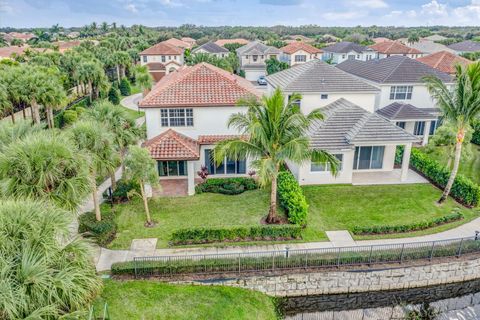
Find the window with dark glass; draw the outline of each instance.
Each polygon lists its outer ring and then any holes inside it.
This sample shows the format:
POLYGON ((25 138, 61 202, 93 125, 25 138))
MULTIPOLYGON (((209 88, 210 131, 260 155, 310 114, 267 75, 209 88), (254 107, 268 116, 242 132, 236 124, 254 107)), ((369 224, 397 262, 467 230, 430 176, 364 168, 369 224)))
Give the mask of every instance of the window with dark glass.
POLYGON ((238 159, 237 160, 229 159, 225 157, 224 161, 217 165, 214 160, 213 149, 206 149, 204 153, 205 157, 205 166, 208 170, 209 174, 213 175, 220 174, 246 174, 246 160, 242 160, 238 159))
POLYGON ((295 55, 295 62, 305 62, 306 60, 306 55, 295 55))
POLYGON ((384 146, 364 146, 360 147, 356 147, 354 157, 354 163, 353 170, 377 169, 381 169, 383 166, 384 146))
POLYGON ((416 123, 415 121, 414 131, 414 135, 423 135, 425 130, 425 122, 423 121, 417 121, 416 123))
POLYGON ((411 100, 412 96, 413 86, 392 86, 390 92, 390 100, 411 100))
POLYGON ((168 126, 175 127, 194 126, 193 117, 193 109, 185 109, 181 108, 181 109, 176 108, 174 109, 160 109, 161 115, 161 125, 164 127, 168 126))
POLYGON ((321 94, 321 99, 323 100, 328 99, 328 94, 321 94))
POLYGON ((288 98, 289 102, 294 105, 296 105, 300 107, 301 105, 301 99, 292 100, 292 96, 289 95, 288 98))
POLYGON ((180 161, 174 160, 172 161, 157 161, 157 165, 159 176, 163 177, 168 176, 187 176, 186 161, 180 161))
POLYGON ((405 129, 406 123, 407 122, 396 122, 396 125, 401 128, 404 129, 405 129))
MULTIPOLYGON (((312 162, 311 165, 311 171, 314 172, 318 172, 331 171, 331 166, 329 163, 321 162, 312 162)), ((338 167, 338 171, 341 171, 343 168, 343 154, 334 154, 334 155, 337 159, 339 162, 338 167)))
POLYGON ((147 56, 143 56, 143 62, 146 63, 147 61, 147 56))
POLYGON ((163 62, 167 61, 166 60, 165 56, 161 56, 161 61, 163 62))

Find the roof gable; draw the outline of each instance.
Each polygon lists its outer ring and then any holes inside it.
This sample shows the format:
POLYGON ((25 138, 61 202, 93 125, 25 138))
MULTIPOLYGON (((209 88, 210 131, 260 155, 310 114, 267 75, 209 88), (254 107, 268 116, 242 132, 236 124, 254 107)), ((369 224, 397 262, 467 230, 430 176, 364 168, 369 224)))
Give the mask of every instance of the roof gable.
POLYGON ((368 47, 364 46, 351 42, 343 41, 344 42, 340 42, 336 43, 324 48, 323 50, 327 52, 338 53, 346 53, 354 51, 354 52, 361 53, 367 51, 371 51, 373 52, 374 50, 368 47))
POLYGON ((215 43, 210 41, 196 48, 191 52, 194 53, 195 53, 199 51, 199 50, 203 50, 209 53, 229 53, 229 50, 216 44, 215 43))
POLYGON ((398 41, 384 41, 370 46, 372 49, 380 53, 387 54, 421 54, 422 52, 416 49, 407 46, 398 41))
POLYGON ((416 59, 416 60, 421 62, 443 72, 451 74, 455 74, 455 65, 460 64, 465 66, 474 62, 467 59, 449 52, 445 51, 441 51, 416 59))
POLYGON ((437 117, 425 111, 410 104, 395 102, 388 105, 383 108, 376 111, 376 113, 387 119, 392 120, 402 121, 415 120, 436 120, 437 117))
POLYGON ((172 129, 168 129, 168 130, 153 138, 144 142, 143 146, 150 152, 151 157, 157 160, 195 160, 199 159, 199 145, 197 141, 179 133, 172 129))
POLYGON ((262 54, 280 54, 281 52, 280 50, 274 47, 268 46, 258 41, 253 41, 237 49, 236 52, 240 55, 262 54))
POLYGON ((324 52, 322 50, 315 47, 304 42, 298 41, 289 44, 279 49, 284 52, 288 54, 292 54, 298 51, 302 50, 308 53, 313 54, 320 53, 324 52))
POLYGON ((151 47, 146 49, 139 53, 139 55, 179 55, 183 54, 183 49, 180 48, 165 42, 160 42, 151 47))
POLYGON ((480 42, 473 41, 469 40, 461 42, 452 44, 448 46, 451 49, 455 50, 455 51, 472 52, 480 51, 480 42))

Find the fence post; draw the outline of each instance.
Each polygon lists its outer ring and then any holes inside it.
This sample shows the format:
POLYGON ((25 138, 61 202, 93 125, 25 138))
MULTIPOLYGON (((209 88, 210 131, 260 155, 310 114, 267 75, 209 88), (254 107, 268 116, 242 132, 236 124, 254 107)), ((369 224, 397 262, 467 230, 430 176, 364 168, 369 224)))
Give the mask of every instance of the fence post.
POLYGON ((135 276, 134 276, 136 280, 137 278, 137 261, 135 257, 134 258, 133 262, 134 260, 134 268, 135 276))
POLYGON ((434 249, 435 245, 435 240, 434 242, 433 240, 431 249, 430 253, 430 257, 429 260, 432 260, 433 258, 434 249))
POLYGON ((305 269, 309 268, 308 267, 308 251, 305 251, 305 269))
POLYGON ((461 255, 463 244, 463 242, 464 238, 462 238, 459 244, 459 246, 457 252, 457 257, 460 257, 461 255))
POLYGON ((373 245, 370 246, 369 260, 368 264, 371 265, 372 257, 373 249, 373 245))
POLYGON ((240 252, 238 255, 238 274, 240 274, 241 270, 241 259, 240 261, 241 257, 240 259, 240 252))
POLYGON ((275 251, 273 251, 272 254, 272 271, 276 270, 275 269, 275 251))
POLYGON ((339 268, 340 264, 340 252, 341 248, 339 246, 337 256, 337 268, 339 268))
POLYGON ((204 273, 207 273, 207 267, 206 256, 205 253, 203 258, 204 260, 204 273))
POLYGON ((400 258, 400 262, 401 264, 403 263, 404 251, 405 243, 403 243, 402 246, 400 258))

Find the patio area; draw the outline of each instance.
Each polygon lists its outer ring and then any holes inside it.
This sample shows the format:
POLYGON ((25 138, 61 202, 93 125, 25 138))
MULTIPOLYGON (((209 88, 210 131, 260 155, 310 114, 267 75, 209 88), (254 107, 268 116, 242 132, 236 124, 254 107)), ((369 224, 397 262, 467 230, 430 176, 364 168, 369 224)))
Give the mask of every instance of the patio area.
POLYGON ((401 174, 402 176, 402 169, 395 169, 391 171, 381 172, 353 172, 352 181, 352 185, 376 185, 399 184, 408 184, 429 183, 428 180, 423 177, 414 171, 409 168, 406 179, 402 181, 401 174))

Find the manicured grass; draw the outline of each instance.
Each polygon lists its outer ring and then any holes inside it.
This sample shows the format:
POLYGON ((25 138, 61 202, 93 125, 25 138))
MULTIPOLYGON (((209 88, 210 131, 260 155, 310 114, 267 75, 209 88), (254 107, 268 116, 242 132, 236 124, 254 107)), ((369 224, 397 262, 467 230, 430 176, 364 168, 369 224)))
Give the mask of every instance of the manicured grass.
MULTIPOLYGON (((117 213, 118 232, 115 240, 109 246, 116 249, 130 247, 131 240, 137 238, 158 238, 157 247, 162 248, 167 247, 170 236, 173 231, 181 228, 206 227, 250 226, 259 225, 262 218, 268 213, 269 201, 269 191, 264 189, 247 191, 239 195, 226 195, 210 193, 206 193, 188 197, 158 197, 149 201, 152 218, 158 224, 153 228, 144 228, 145 215, 142 203, 137 197, 127 204, 114 205, 114 209, 117 213)), ((103 205, 102 210, 110 210, 109 205, 103 205)))
POLYGON ((449 214, 455 208, 460 208, 466 219, 430 229, 415 232, 392 235, 368 236, 355 236, 356 239, 362 239, 404 237, 435 233, 460 225, 480 215, 475 210, 467 209, 450 199, 440 207, 435 202, 440 196, 442 191, 429 184, 413 184, 411 185, 388 185, 366 186, 337 185, 321 186, 307 186, 303 187, 309 206, 308 226, 304 233, 304 240, 313 242, 316 238, 316 232, 326 230, 352 230, 354 226, 394 225, 417 222, 431 219, 449 214))
POLYGON ((104 289, 96 304, 96 310, 102 310, 106 301, 111 319, 143 319, 147 320, 160 319, 200 319, 221 320, 225 319, 238 320, 244 319, 271 320, 278 319, 274 299, 262 293, 238 288, 214 286, 174 285, 151 281, 126 281, 106 280, 104 284, 104 289))
MULTIPOLYGON (((464 158, 461 161, 459 169, 459 173, 460 173, 471 179, 476 183, 480 184, 480 146, 475 144, 471 144, 472 155, 468 159, 464 158)), ((448 157, 447 148, 443 147, 436 147, 433 152, 429 153, 432 158, 445 165, 447 165, 448 161, 448 157)))
POLYGON ((120 104, 119 106, 124 109, 124 110, 129 118, 133 120, 135 120, 139 118, 144 116, 145 113, 142 111, 137 111, 127 108, 120 104))

